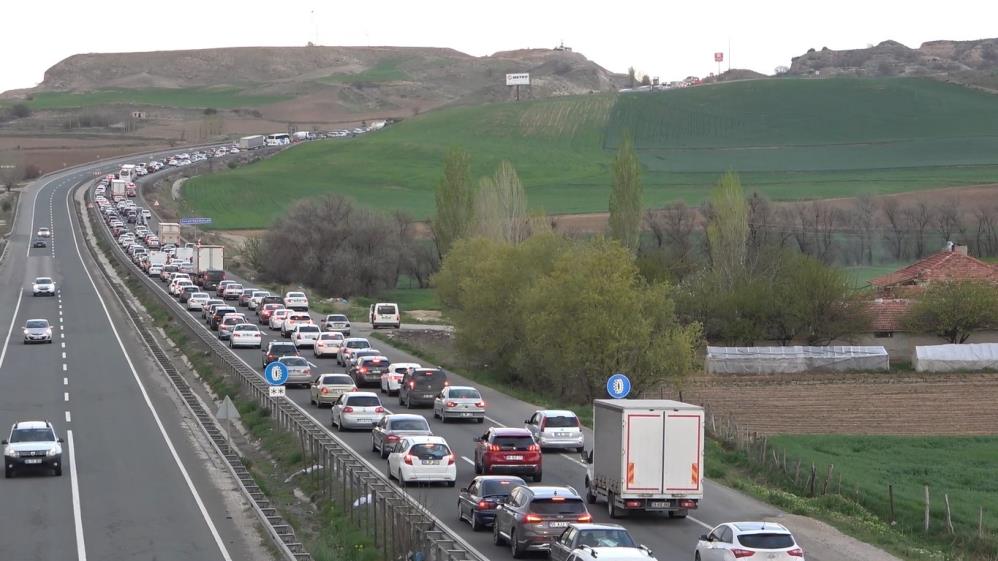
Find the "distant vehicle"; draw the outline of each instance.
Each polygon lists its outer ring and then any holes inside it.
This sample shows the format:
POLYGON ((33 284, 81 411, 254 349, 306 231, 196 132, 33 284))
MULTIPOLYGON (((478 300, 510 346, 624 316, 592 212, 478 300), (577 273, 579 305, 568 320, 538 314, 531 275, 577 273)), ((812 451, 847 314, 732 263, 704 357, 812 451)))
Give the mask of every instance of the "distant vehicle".
POLYGON ((231 312, 222 317, 218 325, 218 336, 219 340, 229 340, 236 326, 241 324, 245 324, 247 321, 243 314, 236 312, 231 312))
POLYGON ((500 505, 505 503, 513 489, 527 483, 522 479, 515 476, 483 476, 474 477, 467 487, 461 489, 458 500, 458 511, 459 519, 468 521, 474 532, 492 526, 496 512, 500 505))
POLYGON ((398 393, 402 380, 405 374, 421 367, 419 363, 393 363, 387 372, 381 375, 381 392, 386 393, 390 395, 394 395, 398 393))
POLYGON ((447 384, 446 374, 441 370, 433 368, 420 368, 404 374, 400 384, 399 397, 399 405, 403 405, 410 409, 418 405, 432 406, 434 399, 444 388, 447 384))
POLYGON ((44 239, 40 238, 36 238, 33 243, 32 247, 35 248, 43 248, 47 247, 47 243, 44 239))
POLYGON ((349 337, 351 333, 351 325, 346 315, 340 314, 329 314, 319 323, 323 331, 332 331, 342 333, 344 336, 349 337))
POLYGON ((804 549, 798 545, 790 531, 782 525, 774 522, 735 522, 721 524, 712 529, 708 534, 700 536, 695 551, 695 558, 704 561, 726 561, 730 559, 744 559, 763 558, 778 561, 804 561, 804 549))
POLYGON ((267 348, 263 352, 263 357, 262 366, 264 367, 284 356, 293 356, 298 355, 298 352, 292 343, 283 341, 270 341, 267 348))
POLYGON ((62 476, 62 439, 57 436, 51 423, 47 421, 23 421, 12 424, 9 436, 0 443, 4 448, 4 462, 5 478, 13 478, 19 471, 40 469, 49 470, 56 476, 62 476))
POLYGON ((272 330, 281 330, 283 327, 284 321, 291 311, 281 307, 280 309, 274 310, 270 317, 269 324, 269 328, 272 330))
POLYGON ((297 323, 295 326, 290 338, 297 348, 313 347, 321 332, 317 326, 311 324, 297 323))
POLYGON ((271 294, 265 290, 257 290, 253 291, 248 302, 247 303, 247 307, 252 310, 256 310, 259 306, 261 299, 271 294))
POLYGON ((372 429, 386 412, 377 394, 370 392, 348 392, 341 395, 332 408, 331 419, 332 425, 337 427, 339 431, 356 428, 372 429))
POLYGON ((304 387, 308 387, 311 383, 313 378, 310 366, 308 362, 305 358, 298 356, 282 356, 277 361, 285 364, 289 372, 289 376, 286 385, 289 386, 296 385, 304 387))
POLYGON ((196 310, 198 311, 202 310, 203 306, 210 298, 208 293, 204 292, 196 292, 191 294, 187 301, 187 310, 192 311, 196 310))
POLYGON ((543 410, 535 412, 530 418, 525 420, 525 428, 530 431, 542 449, 548 448, 571 449, 580 452, 584 452, 584 436, 581 430, 581 425, 578 418, 574 412, 565 410, 543 410))
POLYGON ((52 343, 52 329, 47 319, 27 319, 23 332, 25 344, 32 343, 52 343))
POLYGON ((406 414, 393 414, 382 417, 372 430, 372 451, 379 452, 382 459, 387 458, 390 451, 403 437, 412 436, 427 436, 432 435, 432 431, 426 419, 420 415, 406 414))
POLYGON ((296 131, 292 136, 292 140, 295 142, 300 142, 304 141, 309 140, 310 136, 309 137, 309 132, 305 131, 296 131))
POLYGON ((270 318, 272 313, 278 309, 284 309, 282 304, 269 303, 262 306, 263 307, 258 307, 258 315, 260 324, 269 324, 270 318))
POLYGON ((158 236, 163 244, 178 244, 180 241, 180 225, 177 223, 173 223, 159 222, 158 236))
POLYGON ((364 338, 347 338, 340 347, 339 353, 337 359, 338 365, 347 366, 351 355, 354 351, 362 349, 370 348, 371 346, 368 340, 364 338))
POLYGON ((496 545, 508 544, 513 558, 521 558, 527 551, 549 550, 552 544, 564 531, 569 523, 587 523, 593 520, 582 499, 572 487, 520 486, 512 491, 509 499, 496 514, 493 530, 493 540, 496 545))
MULTIPOLYGON (((343 334, 336 332, 325 332, 318 335, 314 342, 313 349, 314 358, 321 358, 330 355, 337 355, 340 347, 344 340, 343 334)), ((268 304, 272 306, 277 304, 268 304)))
POLYGON ((36 235, 41 238, 47 238, 51 237, 51 232, 49 228, 45 227, 40 227, 42 228, 39 228, 36 235))
POLYGON ((350 373, 359 387, 362 385, 379 385, 382 374, 388 372, 391 364, 389 359, 382 355, 374 355, 370 356, 359 357, 355 366, 350 373))
POLYGON ((49 277, 37 277, 34 281, 32 287, 32 292, 33 296, 55 296, 56 290, 55 282, 49 277))
POLYGON ((291 138, 289 134, 285 133, 274 133, 267 136, 265 140, 267 146, 274 146, 287 145, 291 143, 291 138))
POLYGON ((111 181, 111 194, 116 201, 118 197, 123 199, 126 195, 127 189, 127 185, 130 179, 115 179, 111 181))
POLYGON ((193 260, 196 273, 203 273, 209 271, 224 271, 224 247, 217 245, 201 245, 193 255, 193 260))
POLYGON ((474 467, 476 474, 485 474, 500 473, 529 475, 536 482, 541 482, 543 471, 543 462, 540 448, 526 429, 493 427, 476 440, 474 467))
POLYGON ((230 348, 245 347, 251 347, 260 349, 262 345, 262 335, 257 325, 249 323, 241 323, 234 327, 230 336, 229 343, 230 348))
POLYGON ((449 446, 444 438, 437 436, 409 436, 401 439, 388 456, 388 465, 389 477, 395 477, 401 486, 405 487, 411 482, 443 482, 451 487, 455 486, 457 474, 456 463, 456 455, 449 446))
POLYGON ((369 314, 369 320, 372 325, 372 329, 376 329, 379 327, 393 327, 396 329, 400 329, 400 314, 397 304, 391 303, 378 303, 370 305, 369 314))
POLYGON ((233 283, 225 286, 222 296, 224 300, 229 301, 238 301, 239 297, 243 291, 243 286, 237 283, 233 283))
POLYGON ((136 197, 137 193, 137 189, 134 183, 130 182, 126 184, 126 197, 136 197))
POLYGON ((433 407, 433 414, 435 418, 440 418, 443 423, 453 419, 463 419, 472 420, 483 424, 486 411, 486 404, 480 393, 476 388, 468 386, 449 386, 444 388, 434 400, 433 407))
POLYGON ((308 311, 309 306, 309 302, 305 293, 292 291, 287 293, 284 298, 284 305, 289 309, 299 311, 308 311))

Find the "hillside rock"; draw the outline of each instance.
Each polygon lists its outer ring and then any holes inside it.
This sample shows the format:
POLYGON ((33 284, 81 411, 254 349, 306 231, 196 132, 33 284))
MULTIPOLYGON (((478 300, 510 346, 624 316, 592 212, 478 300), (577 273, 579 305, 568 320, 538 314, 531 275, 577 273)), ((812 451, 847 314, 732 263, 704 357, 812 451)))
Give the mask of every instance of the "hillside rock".
POLYGON ((806 54, 793 58, 789 74, 802 75, 882 77, 891 76, 929 76, 982 85, 990 85, 998 75, 998 38, 969 41, 932 41, 924 43, 917 49, 912 49, 896 41, 888 40, 870 48, 835 51, 825 48, 819 50, 811 49, 806 54))

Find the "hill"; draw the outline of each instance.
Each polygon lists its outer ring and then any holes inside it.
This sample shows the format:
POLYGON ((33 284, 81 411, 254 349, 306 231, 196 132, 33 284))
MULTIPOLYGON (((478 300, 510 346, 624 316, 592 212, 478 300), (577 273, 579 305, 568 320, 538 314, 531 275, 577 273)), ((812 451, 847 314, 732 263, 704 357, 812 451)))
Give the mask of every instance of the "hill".
POLYGON ((788 79, 747 81, 661 92, 591 95, 447 109, 421 115, 372 135, 349 141, 332 140, 307 144, 250 167, 192 180, 184 188, 192 212, 213 216, 218 228, 263 228, 294 199, 330 192, 346 193, 368 207, 405 210, 422 219, 433 213, 433 190, 439 178, 442 158, 449 146, 462 146, 472 154, 474 176, 490 174, 501 159, 510 159, 520 172, 532 206, 554 214, 606 211, 613 151, 625 133, 633 134, 643 167, 646 204, 653 207, 678 198, 697 204, 726 169, 740 170, 746 186, 781 200, 838 197, 998 181, 998 136, 989 124, 998 119, 998 99, 987 93, 926 79, 839 79, 819 80, 788 79))
POLYGON ((927 76, 990 88, 998 88, 998 39, 993 38, 968 41, 952 41, 942 40, 923 43, 918 49, 913 49, 890 39, 870 48, 835 51, 827 48, 809 50, 806 54, 793 58, 789 74, 802 75, 881 77, 898 76, 921 77, 927 76))

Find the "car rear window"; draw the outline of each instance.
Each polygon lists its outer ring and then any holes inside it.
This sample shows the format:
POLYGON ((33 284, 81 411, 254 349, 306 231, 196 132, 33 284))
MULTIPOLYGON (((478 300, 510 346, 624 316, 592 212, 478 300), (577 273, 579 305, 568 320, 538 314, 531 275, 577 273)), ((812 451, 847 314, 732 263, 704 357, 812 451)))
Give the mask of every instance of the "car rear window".
POLYGON ((428 431, 430 430, 427 422, 425 419, 397 419, 390 422, 390 430, 407 431, 416 431, 423 430, 428 431))
POLYGON ((307 366, 308 364, 307 360, 303 358, 299 357, 283 357, 281 362, 289 366, 307 366))
POLYGON ((370 347, 370 343, 367 341, 350 341, 345 345, 349 348, 354 349, 361 349, 370 347))
POLYGON ((412 379, 416 387, 424 388, 431 387, 443 387, 446 381, 446 376, 442 371, 436 370, 428 370, 424 371, 418 371, 413 374, 412 379))
POLYGON ((450 450, 446 445, 437 443, 414 444, 410 449, 409 453, 422 460, 441 460, 445 458, 450 454, 450 450))
POLYGON ((347 399, 346 405, 362 407, 376 407, 381 405, 380 400, 375 396, 352 396, 347 399))
POLYGON ((400 366, 402 367, 398 367, 394 368, 394 372, 398 374, 404 374, 410 371, 410 367, 400 366))
POLYGON ((390 363, 387 359, 383 358, 369 358, 362 360, 362 364, 372 367, 387 367, 390 363))
POLYGON ((491 480, 484 480, 481 485, 481 496, 508 496, 513 488, 526 483, 521 479, 517 478, 515 479, 491 480))
POLYGON ((478 399, 481 397, 479 391, 472 389, 451 389, 448 395, 451 398, 459 398, 478 399))
POLYGON ((280 343, 272 343, 269 349, 273 352, 292 352, 296 350, 293 343, 289 343, 284 342, 280 343))
POLYGON ((344 315, 331 315, 327 316, 326 320, 330 322, 344 322, 348 321, 346 316, 344 315))
POLYGON ((289 292, 287 296, 289 298, 303 298, 305 297, 304 293, 298 292, 289 292))
POLYGON ((317 326, 311 325, 303 325, 298 328, 299 332, 306 332, 313 333, 320 332, 319 328, 317 326))
POLYGON ((527 450, 535 443, 532 437, 527 435, 517 436, 498 435, 493 438, 492 443, 504 450, 527 450))
POLYGON ((566 427, 578 427, 579 423, 578 418, 574 416, 552 416, 546 418, 544 422, 545 427, 563 428, 566 427))
POLYGON ((377 306, 377 314, 384 315, 393 315, 397 313, 395 306, 387 305, 383 306, 377 306))
POLYGON ((204 277, 208 280, 216 281, 220 279, 224 276, 224 271, 209 270, 204 273, 204 277))
POLYGON ((322 333, 319 337, 319 339, 325 341, 338 340, 342 340, 342 335, 338 333, 322 333))
POLYGON ((530 507, 530 512, 543 515, 574 514, 582 514, 587 512, 586 508, 582 500, 577 498, 567 498, 555 497, 553 498, 537 498, 532 501, 530 507))
POLYGON ((756 533, 754 534, 747 534, 738 536, 738 541, 744 546, 757 549, 782 549, 795 546, 795 542, 791 535, 782 533, 756 533))
POLYGON ((350 376, 342 375, 331 375, 327 376, 323 376, 322 383, 328 385, 353 385, 353 380, 350 376))
POLYGON ((235 327, 235 331, 244 331, 259 332, 259 328, 253 324, 240 324, 235 327))
POLYGON ((226 286, 225 290, 228 291, 242 291, 243 289, 244 288, 240 285, 236 284, 231 284, 226 286))
POLYGON ((628 532, 623 529, 594 529, 592 530, 583 530, 579 532, 578 545, 587 545, 593 547, 628 547, 632 548, 637 546, 628 532))

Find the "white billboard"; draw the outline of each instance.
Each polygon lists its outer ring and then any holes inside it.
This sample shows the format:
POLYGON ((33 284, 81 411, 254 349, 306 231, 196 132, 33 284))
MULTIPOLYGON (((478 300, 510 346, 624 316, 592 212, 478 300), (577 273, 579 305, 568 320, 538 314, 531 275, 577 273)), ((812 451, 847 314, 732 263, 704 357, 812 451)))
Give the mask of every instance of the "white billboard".
POLYGON ((511 73, 506 75, 506 86, 525 85, 530 85, 530 77, 529 73, 511 73))

